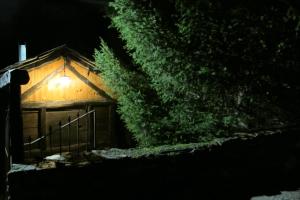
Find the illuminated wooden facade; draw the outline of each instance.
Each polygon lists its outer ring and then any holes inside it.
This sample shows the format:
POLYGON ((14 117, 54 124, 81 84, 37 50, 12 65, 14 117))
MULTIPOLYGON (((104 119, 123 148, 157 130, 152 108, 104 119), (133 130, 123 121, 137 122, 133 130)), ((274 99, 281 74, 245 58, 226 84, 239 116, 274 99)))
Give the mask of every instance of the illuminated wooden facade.
MULTIPOLYGON (((65 46, 59 47, 22 62, 17 63, 6 68, 3 70, 16 69, 27 69, 30 79, 26 85, 21 85, 21 103, 23 119, 23 127, 24 141, 34 140, 48 134, 50 126, 54 130, 59 127, 59 121, 62 124, 67 123, 69 119, 73 119, 91 110, 95 110, 96 120, 95 126, 96 140, 96 148, 103 148, 115 146, 115 100, 110 96, 110 92, 103 82, 93 62, 79 54, 79 53, 65 46)), ((93 128, 88 118, 80 120, 79 125, 81 141, 86 141, 88 136, 84 132, 93 128)), ((49 147, 45 141, 44 148, 49 147)), ((75 140, 75 134, 70 133, 74 135, 73 140, 75 140)), ((53 141, 57 141, 54 136, 53 141)))

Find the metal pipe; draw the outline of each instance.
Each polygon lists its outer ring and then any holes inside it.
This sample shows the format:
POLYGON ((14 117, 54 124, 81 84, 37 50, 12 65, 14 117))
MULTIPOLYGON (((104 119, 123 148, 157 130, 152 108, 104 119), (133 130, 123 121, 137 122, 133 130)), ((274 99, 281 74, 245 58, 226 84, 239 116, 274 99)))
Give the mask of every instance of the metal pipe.
POLYGON ((19 62, 26 60, 26 44, 21 44, 18 46, 19 54, 19 62))
MULTIPOLYGON (((30 143, 28 142, 29 143, 24 143, 24 146, 30 145, 35 143, 41 140, 47 138, 44 136, 41 137, 34 140, 30 143)), ((48 133, 48 135, 49 135, 49 134, 48 133)))
POLYGON ((74 122, 77 121, 77 120, 82 118, 89 114, 94 112, 96 110, 91 110, 93 111, 89 111, 89 112, 82 115, 81 116, 77 115, 78 117, 74 119, 68 123, 67 123, 63 125, 62 124, 62 128, 63 128, 69 124, 74 122))

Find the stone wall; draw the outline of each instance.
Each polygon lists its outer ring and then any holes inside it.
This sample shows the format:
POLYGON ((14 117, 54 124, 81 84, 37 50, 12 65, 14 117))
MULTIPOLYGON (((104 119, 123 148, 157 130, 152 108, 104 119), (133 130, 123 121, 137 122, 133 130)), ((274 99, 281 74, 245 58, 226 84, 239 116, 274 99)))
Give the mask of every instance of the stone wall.
POLYGON ((9 173, 9 191, 11 200, 28 199, 35 200, 46 199, 131 199, 206 199, 249 199, 254 196, 263 195, 273 195, 278 193, 282 190, 295 190, 300 187, 300 134, 299 129, 289 129, 289 130, 269 135, 263 135, 246 139, 236 138, 219 145, 204 149, 193 149, 174 154, 150 155, 138 158, 127 157, 120 159, 110 159, 100 158, 87 163, 68 167, 58 165, 54 169, 20 171, 9 173))

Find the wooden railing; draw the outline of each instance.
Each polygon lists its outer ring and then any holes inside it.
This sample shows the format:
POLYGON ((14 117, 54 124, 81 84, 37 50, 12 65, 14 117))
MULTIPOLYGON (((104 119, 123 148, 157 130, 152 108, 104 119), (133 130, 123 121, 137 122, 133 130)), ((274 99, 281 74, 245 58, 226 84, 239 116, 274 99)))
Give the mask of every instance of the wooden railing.
POLYGON ((82 145, 85 145, 87 147, 83 149, 87 151, 96 148, 96 125, 95 127, 96 117, 95 110, 92 110, 80 115, 77 112, 77 116, 74 120, 68 115, 68 122, 64 124, 60 121, 58 123, 58 128, 54 130, 52 126, 49 126, 47 134, 33 140, 29 136, 26 143, 24 143, 25 151, 27 154, 26 158, 31 158, 33 151, 39 151, 41 157, 51 154, 56 153, 69 152, 74 151, 74 145, 75 145, 75 149, 78 154, 82 149, 82 145), (80 141, 80 136, 85 133, 80 132, 80 120, 83 120, 85 118, 86 120, 86 126, 85 137, 86 141, 84 142, 80 141), (76 125, 76 142, 71 142, 74 137, 75 132, 70 130, 72 125, 76 125), (53 137, 58 136, 58 148, 53 143, 53 137), (63 145, 63 135, 67 140, 67 145, 63 145), (66 129, 66 133, 62 132, 66 129))

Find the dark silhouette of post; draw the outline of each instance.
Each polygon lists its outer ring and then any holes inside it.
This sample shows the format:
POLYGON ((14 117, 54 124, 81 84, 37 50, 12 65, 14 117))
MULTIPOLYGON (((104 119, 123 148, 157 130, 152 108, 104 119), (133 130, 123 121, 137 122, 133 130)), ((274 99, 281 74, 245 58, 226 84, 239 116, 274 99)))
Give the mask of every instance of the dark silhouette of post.
POLYGON ((0 113, 1 114, 0 121, 0 131, 0 170, 0 198, 2 198, 1 195, 5 193, 6 183, 6 179, 7 173, 10 168, 10 162, 18 163, 22 163, 24 159, 23 129, 21 107, 21 90, 20 85, 28 83, 29 79, 28 71, 24 70, 20 70, 16 69, 14 70, 7 70, 4 74, 0 75, 0 96, 1 100, 0 113))
POLYGON ((0 108, 0 200, 5 199, 6 183, 6 174, 9 169, 9 162, 8 155, 6 149, 5 140, 6 140, 5 136, 6 132, 5 133, 6 117, 6 112, 8 104, 8 100, 7 95, 8 97, 8 91, 4 89, 1 89, 0 92, 0 97, 1 101, 0 108))
POLYGON ((10 150, 12 158, 12 162, 15 163, 22 163, 24 160, 24 150, 23 131, 23 124, 22 120, 21 103, 21 90, 20 86, 15 83, 11 83, 9 86, 9 92, 8 123, 8 127, 11 145, 10 150))

